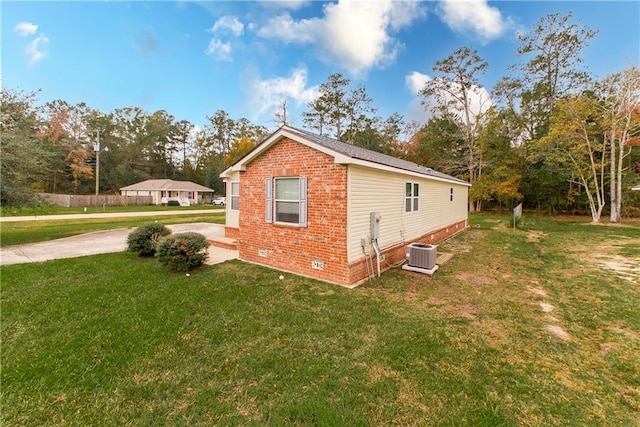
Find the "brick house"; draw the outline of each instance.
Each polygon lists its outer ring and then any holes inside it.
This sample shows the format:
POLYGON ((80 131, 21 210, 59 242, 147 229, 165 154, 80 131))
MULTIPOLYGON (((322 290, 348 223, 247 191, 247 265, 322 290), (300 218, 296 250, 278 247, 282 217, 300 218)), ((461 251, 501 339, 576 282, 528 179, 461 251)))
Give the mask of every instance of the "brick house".
POLYGON ((367 256, 382 269, 405 258, 405 245, 415 242, 434 244, 467 228, 468 183, 416 164, 284 125, 220 175, 225 180, 227 198, 225 236, 237 245, 240 259, 293 273, 347 286, 354 286, 368 279, 367 256), (381 258, 372 257, 374 250, 371 226, 371 212, 376 212, 380 218, 377 245, 381 251, 381 258))

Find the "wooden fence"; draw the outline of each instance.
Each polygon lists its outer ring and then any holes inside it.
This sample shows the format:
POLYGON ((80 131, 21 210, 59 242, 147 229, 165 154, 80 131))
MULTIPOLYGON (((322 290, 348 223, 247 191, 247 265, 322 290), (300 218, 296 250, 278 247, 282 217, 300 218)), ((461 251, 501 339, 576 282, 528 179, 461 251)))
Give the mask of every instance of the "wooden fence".
POLYGON ((109 195, 98 195, 96 204, 96 195, 82 195, 60 194, 43 193, 41 194, 50 204, 66 207, 116 206, 131 205, 152 205, 152 196, 131 196, 109 195))

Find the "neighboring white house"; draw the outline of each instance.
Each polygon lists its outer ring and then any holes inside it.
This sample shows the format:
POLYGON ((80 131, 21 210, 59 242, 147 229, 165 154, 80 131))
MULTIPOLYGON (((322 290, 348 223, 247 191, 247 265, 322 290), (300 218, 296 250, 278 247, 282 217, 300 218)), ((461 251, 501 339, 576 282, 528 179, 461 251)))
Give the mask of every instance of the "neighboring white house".
POLYGON ((152 204, 161 205, 167 205, 170 200, 178 201, 181 206, 189 206, 203 203, 203 193, 210 197, 213 196, 214 190, 189 181, 176 181, 169 179, 152 179, 120 188, 121 196, 152 196, 152 204))

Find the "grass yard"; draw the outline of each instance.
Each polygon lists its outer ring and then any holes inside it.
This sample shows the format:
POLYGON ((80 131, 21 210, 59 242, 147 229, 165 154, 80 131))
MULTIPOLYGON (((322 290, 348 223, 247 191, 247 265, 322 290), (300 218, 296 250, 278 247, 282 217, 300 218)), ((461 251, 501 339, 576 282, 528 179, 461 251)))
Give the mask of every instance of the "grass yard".
POLYGON ((129 217, 90 219, 45 220, 16 222, 8 222, 0 224, 0 246, 6 246, 50 240, 96 231, 118 228, 136 227, 142 225, 147 224, 156 220, 166 224, 175 224, 205 222, 224 224, 225 220, 225 212, 221 210, 213 210, 209 214, 190 214, 186 211, 184 215, 129 217))
POLYGON ((180 210, 184 211, 210 209, 213 211, 224 209, 218 206, 206 205, 195 205, 186 207, 178 206, 145 205, 113 206, 102 207, 86 206, 86 212, 84 207, 65 207, 53 205, 41 205, 35 208, 24 208, 22 209, 8 208, 0 206, 0 216, 4 217, 19 216, 31 216, 54 215, 73 214, 96 213, 110 213, 133 212, 156 212, 180 210))
POLYGON ((287 274, 280 280, 278 271, 236 261, 202 268, 189 274, 169 275, 156 261, 138 259, 132 254, 124 253, 2 267, 2 425, 327 425, 471 425, 639 425, 640 400, 640 224, 595 227, 580 219, 525 218, 516 232, 510 229, 507 216, 472 215, 472 228, 441 245, 438 250, 455 254, 432 278, 399 270, 389 271, 374 283, 352 290, 287 274))

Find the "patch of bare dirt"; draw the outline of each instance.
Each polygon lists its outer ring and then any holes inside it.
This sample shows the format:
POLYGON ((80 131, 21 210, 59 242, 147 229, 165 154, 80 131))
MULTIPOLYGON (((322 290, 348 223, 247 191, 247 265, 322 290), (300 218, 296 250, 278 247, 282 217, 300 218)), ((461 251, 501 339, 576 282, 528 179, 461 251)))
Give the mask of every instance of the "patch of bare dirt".
POLYGON ((633 239, 622 236, 615 236, 620 240, 616 240, 609 242, 596 242, 589 244, 586 242, 582 245, 574 247, 570 252, 587 267, 599 269, 604 269, 614 273, 619 277, 632 283, 636 284, 640 283, 640 262, 639 258, 625 257, 614 253, 621 243, 633 245, 640 244, 640 239, 633 239))
POLYGON ((559 338, 565 341, 571 341, 571 337, 564 329, 559 326, 553 325, 546 325, 544 329, 550 332, 559 338))
POLYGON ((554 306, 553 305, 546 303, 540 303, 541 308, 543 312, 548 313, 550 313, 552 310, 553 312, 554 306))
POLYGON ((640 279, 640 260, 636 259, 635 260, 617 255, 599 255, 594 258, 601 267, 615 272, 620 277, 632 283, 638 283, 640 279))
POLYGON ((475 284, 484 285, 495 285, 499 282, 497 280, 491 277, 480 275, 472 274, 474 273, 461 272, 456 275, 456 278, 464 282, 475 284))
POLYGON ((543 297, 547 297, 547 292, 543 289, 539 287, 535 287, 537 288, 531 288, 527 291, 533 295, 543 297))

